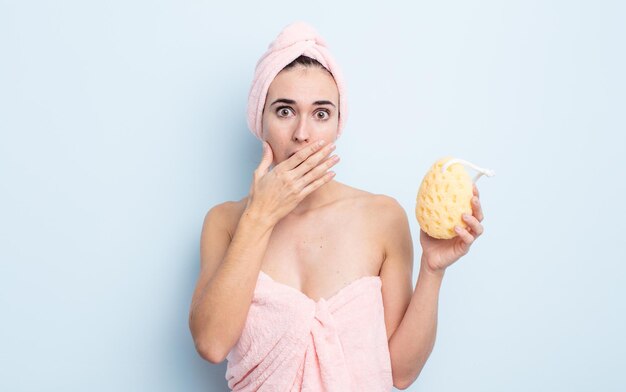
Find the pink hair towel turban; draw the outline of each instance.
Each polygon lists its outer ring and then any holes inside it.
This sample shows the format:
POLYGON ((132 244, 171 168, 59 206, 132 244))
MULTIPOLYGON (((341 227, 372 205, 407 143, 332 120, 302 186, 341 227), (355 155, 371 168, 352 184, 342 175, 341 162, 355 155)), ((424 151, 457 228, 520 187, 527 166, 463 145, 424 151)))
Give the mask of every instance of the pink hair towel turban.
POLYGON ((337 138, 341 134, 347 118, 347 108, 345 80, 340 69, 329 51, 325 40, 319 35, 315 29, 306 22, 299 21, 286 26, 269 46, 267 50, 257 62, 251 87, 249 93, 247 111, 247 123, 251 131, 258 139, 262 140, 262 116, 269 87, 274 78, 283 68, 301 55, 309 56, 321 63, 333 76, 338 89, 339 97, 339 116, 337 138))

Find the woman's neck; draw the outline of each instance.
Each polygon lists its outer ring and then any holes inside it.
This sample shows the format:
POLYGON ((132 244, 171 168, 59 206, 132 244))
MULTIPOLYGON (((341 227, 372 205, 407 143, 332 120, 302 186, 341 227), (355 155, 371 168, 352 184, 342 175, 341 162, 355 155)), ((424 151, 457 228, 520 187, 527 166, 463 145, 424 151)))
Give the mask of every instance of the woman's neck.
POLYGON ((336 200, 339 195, 340 184, 334 180, 331 181, 323 185, 308 195, 291 211, 289 215, 296 216, 301 216, 322 206, 330 203, 336 200))

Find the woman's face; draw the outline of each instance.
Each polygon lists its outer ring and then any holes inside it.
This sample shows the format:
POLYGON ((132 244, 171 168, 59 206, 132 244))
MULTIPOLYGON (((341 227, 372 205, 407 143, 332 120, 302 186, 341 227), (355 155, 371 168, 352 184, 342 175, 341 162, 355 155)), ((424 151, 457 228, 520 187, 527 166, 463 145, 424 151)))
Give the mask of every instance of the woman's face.
POLYGON ((337 86, 333 78, 326 70, 316 67, 297 66, 280 72, 274 79, 269 88, 263 114, 263 139, 269 143, 274 154, 274 166, 287 159, 294 153, 316 141, 323 139, 328 143, 335 141, 337 137, 339 98, 337 86))

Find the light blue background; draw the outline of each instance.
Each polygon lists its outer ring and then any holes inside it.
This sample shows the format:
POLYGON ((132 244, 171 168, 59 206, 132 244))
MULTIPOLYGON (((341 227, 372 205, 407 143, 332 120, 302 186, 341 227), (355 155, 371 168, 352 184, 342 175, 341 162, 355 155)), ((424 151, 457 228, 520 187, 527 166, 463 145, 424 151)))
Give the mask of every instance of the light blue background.
POLYGON ((626 272, 624 250, 626 60, 626 7, 619 1, 516 1, 364 2, 48 1, 0 1, 0 391, 224 391, 226 362, 213 366, 196 354, 188 327, 188 308, 199 271, 199 237, 204 214, 216 203, 244 198, 261 154, 260 145, 245 126, 245 103, 256 61, 283 27, 299 18, 311 22, 326 39, 347 77, 350 117, 338 145, 337 180, 374 193, 384 193, 397 199, 407 211, 415 244, 416 280, 421 250, 413 208, 421 178, 436 159, 449 154, 496 171, 496 177, 479 179, 485 231, 466 256, 448 269, 441 290, 437 339, 433 353, 411 391, 625 391, 626 272))

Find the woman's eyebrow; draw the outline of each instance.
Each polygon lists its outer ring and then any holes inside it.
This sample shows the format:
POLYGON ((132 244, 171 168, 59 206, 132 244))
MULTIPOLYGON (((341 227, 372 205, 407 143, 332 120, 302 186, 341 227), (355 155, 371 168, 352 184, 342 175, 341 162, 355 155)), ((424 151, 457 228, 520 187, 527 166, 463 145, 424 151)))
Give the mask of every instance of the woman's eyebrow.
MULTIPOLYGON (((272 106, 277 103, 296 104, 295 100, 283 98, 280 98, 276 100, 269 106, 272 106)), ((327 104, 331 105, 336 108, 335 103, 334 105, 331 101, 325 100, 319 100, 314 102, 313 101, 313 105, 327 105, 327 104)))

